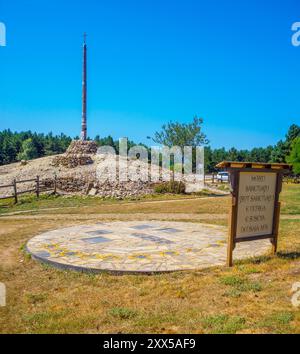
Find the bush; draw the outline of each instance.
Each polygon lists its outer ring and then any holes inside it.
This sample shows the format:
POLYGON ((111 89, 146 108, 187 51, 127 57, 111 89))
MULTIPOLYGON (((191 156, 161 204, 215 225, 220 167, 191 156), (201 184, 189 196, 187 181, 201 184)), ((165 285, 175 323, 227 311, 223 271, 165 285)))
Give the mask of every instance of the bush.
POLYGON ((158 184, 154 187, 154 191, 157 193, 163 194, 167 193, 180 194, 184 194, 185 192, 185 185, 183 182, 173 181, 171 182, 165 182, 158 184))
POLYGON ((36 147, 32 139, 30 138, 25 140, 24 140, 22 144, 22 148, 20 152, 17 156, 17 159, 20 160, 25 160, 25 161, 37 158, 38 156, 38 152, 36 147))

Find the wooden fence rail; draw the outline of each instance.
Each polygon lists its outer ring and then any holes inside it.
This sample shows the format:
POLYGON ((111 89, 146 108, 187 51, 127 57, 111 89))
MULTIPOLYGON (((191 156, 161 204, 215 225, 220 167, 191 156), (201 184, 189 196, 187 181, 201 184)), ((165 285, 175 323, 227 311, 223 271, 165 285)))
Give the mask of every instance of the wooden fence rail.
POLYGON ((5 185, 0 185, 0 190, 6 188, 12 188, 12 195, 8 196, 0 196, 0 200, 2 200, 14 198, 15 203, 19 202, 18 201, 18 196, 21 195, 34 192, 35 193, 37 198, 39 198, 41 192, 47 192, 52 191, 55 195, 57 191, 57 178, 55 175, 53 182, 53 187, 51 188, 47 186, 46 186, 44 181, 41 181, 39 176, 35 176, 37 177, 33 179, 22 180, 18 180, 14 179, 11 184, 5 185), (35 183, 35 187, 30 189, 19 191, 18 190, 18 184, 25 183, 30 183, 28 182, 33 182, 35 183))
POLYGON ((229 181, 227 176, 227 178, 222 176, 218 178, 218 176, 217 178, 218 173, 211 173, 209 174, 204 174, 204 182, 208 182, 213 184, 216 183, 228 183, 229 181))

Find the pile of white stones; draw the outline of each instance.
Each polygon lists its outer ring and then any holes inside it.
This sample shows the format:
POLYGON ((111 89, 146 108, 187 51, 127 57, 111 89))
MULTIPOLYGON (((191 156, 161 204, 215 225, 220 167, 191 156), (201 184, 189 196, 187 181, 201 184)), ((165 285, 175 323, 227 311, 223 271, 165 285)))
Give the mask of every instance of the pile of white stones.
POLYGON ((78 166, 88 165, 93 163, 92 155, 96 154, 98 148, 97 144, 93 141, 87 141, 75 140, 71 142, 71 143, 65 154, 60 155, 56 156, 52 161, 52 165, 56 167, 62 166, 68 168, 74 168, 78 166))

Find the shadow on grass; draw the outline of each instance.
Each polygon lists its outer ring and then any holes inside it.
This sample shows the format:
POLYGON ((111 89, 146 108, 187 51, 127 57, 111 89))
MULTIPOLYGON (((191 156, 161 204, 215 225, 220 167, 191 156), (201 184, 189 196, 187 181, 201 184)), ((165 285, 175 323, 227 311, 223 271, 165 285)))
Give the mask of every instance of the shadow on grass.
POLYGON ((283 251, 279 252, 278 251, 277 255, 279 258, 288 259, 296 259, 300 258, 300 252, 295 252, 297 251, 291 252, 281 252, 283 251))
MULTIPOLYGON (((254 264, 258 264, 265 263, 275 258, 273 257, 275 256, 267 255, 262 255, 264 256, 260 256, 247 259, 243 260, 236 260, 235 264, 237 265, 254 264)), ((276 255, 278 258, 285 259, 295 260, 300 258, 300 252, 294 251, 293 252, 289 251, 278 251, 276 255)))
POLYGON ((271 260, 272 258, 272 256, 267 255, 263 255, 261 256, 253 257, 245 259, 240 259, 235 261, 235 265, 239 265, 254 264, 258 264, 265 263, 271 260))

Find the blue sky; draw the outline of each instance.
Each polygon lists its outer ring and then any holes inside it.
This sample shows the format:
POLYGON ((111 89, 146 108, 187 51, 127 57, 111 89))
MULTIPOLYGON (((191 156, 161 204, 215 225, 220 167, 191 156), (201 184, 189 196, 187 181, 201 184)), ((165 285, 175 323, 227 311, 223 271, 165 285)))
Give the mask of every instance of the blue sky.
POLYGON ((81 70, 82 32, 88 32, 88 133, 91 137, 111 135, 115 138, 126 136, 136 141, 147 142, 146 137, 151 135, 169 120, 186 122, 191 120, 195 114, 204 118, 204 129, 213 147, 227 147, 248 148, 273 144, 283 137, 291 123, 300 124, 300 47, 291 46, 292 24, 300 19, 300 2, 295 0, 275 1, 248 0, 240 1, 145 0, 69 1, 8 1, 0 0, 0 21, 5 23, 7 30, 7 47, 0 47, 0 129, 27 130, 58 133, 63 132, 72 136, 79 135, 81 118, 81 70))

